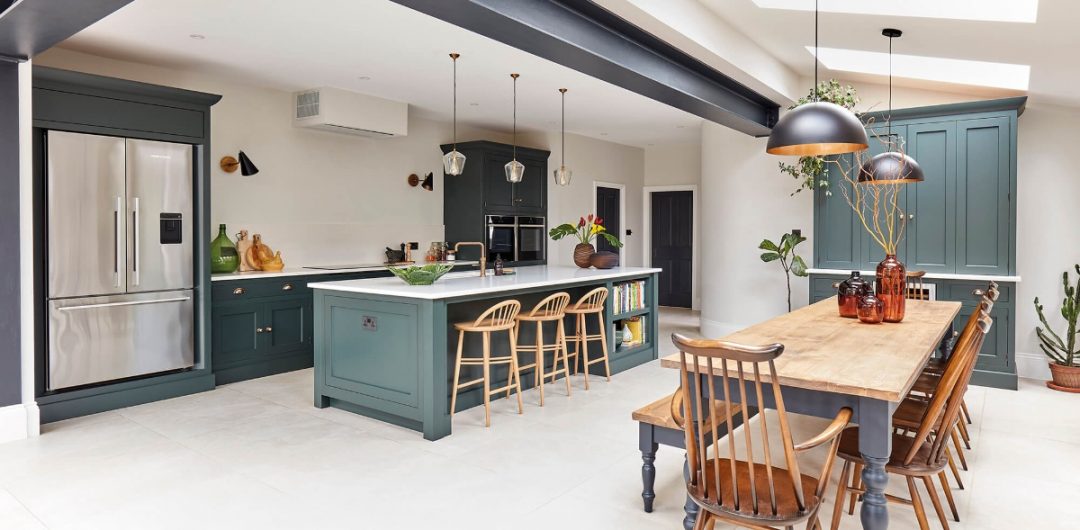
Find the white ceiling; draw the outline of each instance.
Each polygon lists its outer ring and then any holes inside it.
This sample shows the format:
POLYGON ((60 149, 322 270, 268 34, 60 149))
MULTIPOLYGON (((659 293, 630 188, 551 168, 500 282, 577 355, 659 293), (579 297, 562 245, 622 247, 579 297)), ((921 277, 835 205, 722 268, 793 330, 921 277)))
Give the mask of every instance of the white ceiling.
POLYGON ((508 132, 511 126, 511 72, 518 72, 518 130, 559 130, 559 87, 567 87, 567 132, 639 147, 697 141, 700 118, 385 0, 307 0, 301 3, 258 0, 138 0, 60 44, 64 48, 116 59, 209 73, 228 81, 292 91, 322 86, 333 86, 409 103, 414 114, 433 119, 451 119, 451 51, 458 51, 458 120, 479 127, 508 132))
MULTIPOLYGON (((888 51, 888 40, 881 35, 881 28, 890 27, 901 29, 905 34, 894 42, 894 52, 909 55, 1031 65, 1031 75, 1028 93, 1033 100, 1080 107, 1080 65, 1075 54, 1080 48, 1080 32, 1075 29, 1080 20, 1080 11, 1075 0, 1039 0, 1036 23, 1018 23, 824 12, 833 8, 832 4, 851 4, 850 0, 820 0, 821 10, 820 46, 882 52, 888 51)), ((813 56, 804 48, 813 44, 813 0, 796 0, 812 11, 761 8, 752 0, 698 0, 785 64, 804 76, 813 76, 813 56)), ((963 93, 978 97, 997 97, 1020 94, 1020 92, 927 81, 897 79, 898 86, 963 93)), ((887 79, 882 76, 828 71, 823 68, 820 76, 881 83, 887 79)), ((859 4, 886 4, 903 7, 903 0, 861 0, 859 4)))

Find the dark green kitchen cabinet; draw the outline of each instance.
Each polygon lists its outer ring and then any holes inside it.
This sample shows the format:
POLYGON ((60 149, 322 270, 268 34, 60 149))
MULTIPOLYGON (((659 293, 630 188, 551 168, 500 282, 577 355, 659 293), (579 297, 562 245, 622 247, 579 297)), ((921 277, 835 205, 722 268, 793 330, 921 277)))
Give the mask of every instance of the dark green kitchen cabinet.
POLYGON ((339 273, 271 278, 254 278, 213 282, 211 312, 211 347, 214 355, 213 370, 218 385, 311 367, 313 362, 313 296, 308 282, 345 280, 389 276, 387 270, 356 273, 339 273))
POLYGON ((1015 136, 1009 116, 958 120, 957 181, 958 199, 956 203, 957 229, 957 254, 955 272, 975 274, 1008 274, 1014 269, 1015 209, 1012 200, 1012 193, 1015 188, 1015 136))
MULTIPOLYGON (((894 110, 891 137, 882 112, 862 116, 875 125, 868 127, 870 147, 864 159, 886 151, 886 138, 899 142, 924 171, 925 181, 905 186, 898 201, 905 225, 905 237, 896 254, 909 269, 937 273, 996 275, 1015 275, 1015 254, 1016 124, 1027 98, 1010 99, 894 110)), ((841 176, 834 169, 829 176, 831 196, 822 189, 815 190, 814 268, 846 270, 873 270, 884 256, 882 249, 863 227, 844 199, 841 176)), ((854 156, 845 155, 840 162, 850 165, 854 156)))

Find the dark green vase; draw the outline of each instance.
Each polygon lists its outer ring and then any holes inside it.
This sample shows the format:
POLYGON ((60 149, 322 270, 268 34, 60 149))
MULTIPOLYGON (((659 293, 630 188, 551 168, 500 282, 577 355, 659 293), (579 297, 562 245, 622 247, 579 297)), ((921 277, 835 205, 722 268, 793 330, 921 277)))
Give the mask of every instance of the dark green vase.
POLYGON ((225 224, 219 224, 219 235, 212 242, 210 247, 211 267, 211 273, 231 273, 236 271, 239 266, 239 257, 235 245, 228 236, 225 224))

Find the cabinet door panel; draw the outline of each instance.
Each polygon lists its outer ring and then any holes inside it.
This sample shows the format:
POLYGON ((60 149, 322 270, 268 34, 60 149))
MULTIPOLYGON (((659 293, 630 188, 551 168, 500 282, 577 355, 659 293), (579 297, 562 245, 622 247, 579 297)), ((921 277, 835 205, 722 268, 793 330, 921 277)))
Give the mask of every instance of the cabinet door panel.
POLYGON ((511 158, 493 154, 486 154, 484 165, 484 181, 485 191, 484 198, 485 206, 489 209, 501 209, 506 210, 514 207, 514 193, 513 184, 506 180, 504 166, 511 158))
MULTIPOLYGON (((895 150, 906 144, 907 130, 906 125, 893 125, 890 132, 888 127, 876 127, 869 130, 870 146, 863 156, 864 161, 890 150, 895 150)), ((863 260, 860 269, 869 270, 875 270, 877 265, 885 258, 885 253, 881 246, 875 240, 860 224, 859 226, 863 252, 863 260)), ((907 212, 906 190, 901 189, 898 198, 897 205, 900 211, 907 212)), ((887 208, 883 205, 878 216, 878 222, 882 227, 882 231, 888 231, 885 227, 887 208)), ((906 249, 902 243, 897 250, 899 260, 906 263, 906 249)), ((903 221, 897 211, 894 228, 899 228, 899 223, 903 221)), ((868 223, 872 223, 872 219, 867 217, 868 223)))
POLYGON ((267 339, 268 345, 263 354, 273 354, 301 349, 310 345, 312 308, 310 297, 296 297, 293 299, 267 303, 263 307, 262 321, 267 339))
POLYGON ((320 333, 327 333, 322 360, 326 365, 325 384, 330 386, 362 394, 378 400, 416 408, 419 404, 419 367, 420 345, 417 330, 419 325, 417 305, 327 296, 324 300, 323 313, 327 318, 320 333))
POLYGON ((260 334, 256 333, 260 317, 258 304, 220 304, 212 308, 212 350, 214 363, 222 363, 252 358, 258 353, 260 334))
POLYGON ((544 208, 545 170, 546 165, 532 160, 518 159, 525 165, 525 174, 522 182, 513 185, 514 191, 514 206, 519 210, 535 212, 540 212, 544 208))
POLYGON ((955 272, 955 200, 956 162, 955 157, 956 147, 955 122, 943 122, 939 123, 909 125, 907 131, 908 155, 915 159, 924 172, 925 181, 906 187, 908 212, 906 265, 909 270, 920 270, 932 272, 955 272))
POLYGON ((814 257, 815 266, 819 268, 836 269, 850 269, 857 268, 862 260, 862 226, 845 200, 841 187, 844 181, 840 170, 849 171, 852 163, 852 155, 847 155, 827 164, 829 171, 827 178, 831 195, 821 188, 815 188, 814 193, 815 206, 814 257))
POLYGON ((957 152, 956 273, 1008 274, 1010 270, 1009 240, 1011 171, 1010 122, 1007 117, 983 118, 957 122, 958 147, 957 152))

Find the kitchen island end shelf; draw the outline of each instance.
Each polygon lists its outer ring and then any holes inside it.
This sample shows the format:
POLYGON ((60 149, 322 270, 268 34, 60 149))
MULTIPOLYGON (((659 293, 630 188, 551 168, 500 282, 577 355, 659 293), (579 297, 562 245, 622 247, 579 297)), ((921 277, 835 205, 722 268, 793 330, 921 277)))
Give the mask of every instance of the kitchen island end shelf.
MULTIPOLYGON (((611 289, 626 281, 645 281, 645 307, 634 313, 645 319, 647 326, 642 343, 620 347, 615 330, 616 323, 627 316, 615 314, 609 301, 605 311, 611 372, 615 374, 657 358, 657 277, 661 269, 630 267, 601 270, 554 266, 517 267, 515 275, 478 277, 476 272, 452 273, 430 286, 410 286, 396 278, 309 283, 314 292, 315 387, 314 404, 317 408, 334 407, 422 432, 425 439, 436 440, 451 434, 450 391, 457 337, 452 323, 474 320, 488 307, 501 300, 518 299, 525 310, 553 292, 567 291, 573 301, 601 284, 611 289)), ((460 391, 457 399, 458 411, 482 404, 481 388, 460 391)), ((508 355, 509 343, 503 336, 492 340, 492 356, 508 355)), ((535 342, 532 326, 525 326, 517 340, 521 345, 535 342)), ((479 338, 466 337, 465 353, 480 351, 479 338)), ((508 374, 505 367, 492 367, 492 381, 506 380, 508 374)), ((533 386, 533 377, 522 377, 522 389, 533 386)), ((604 367, 598 364, 589 372, 600 375, 604 367)), ((554 329, 544 342, 554 344, 554 329)), ((573 332, 573 321, 567 321, 567 333, 573 332)))

